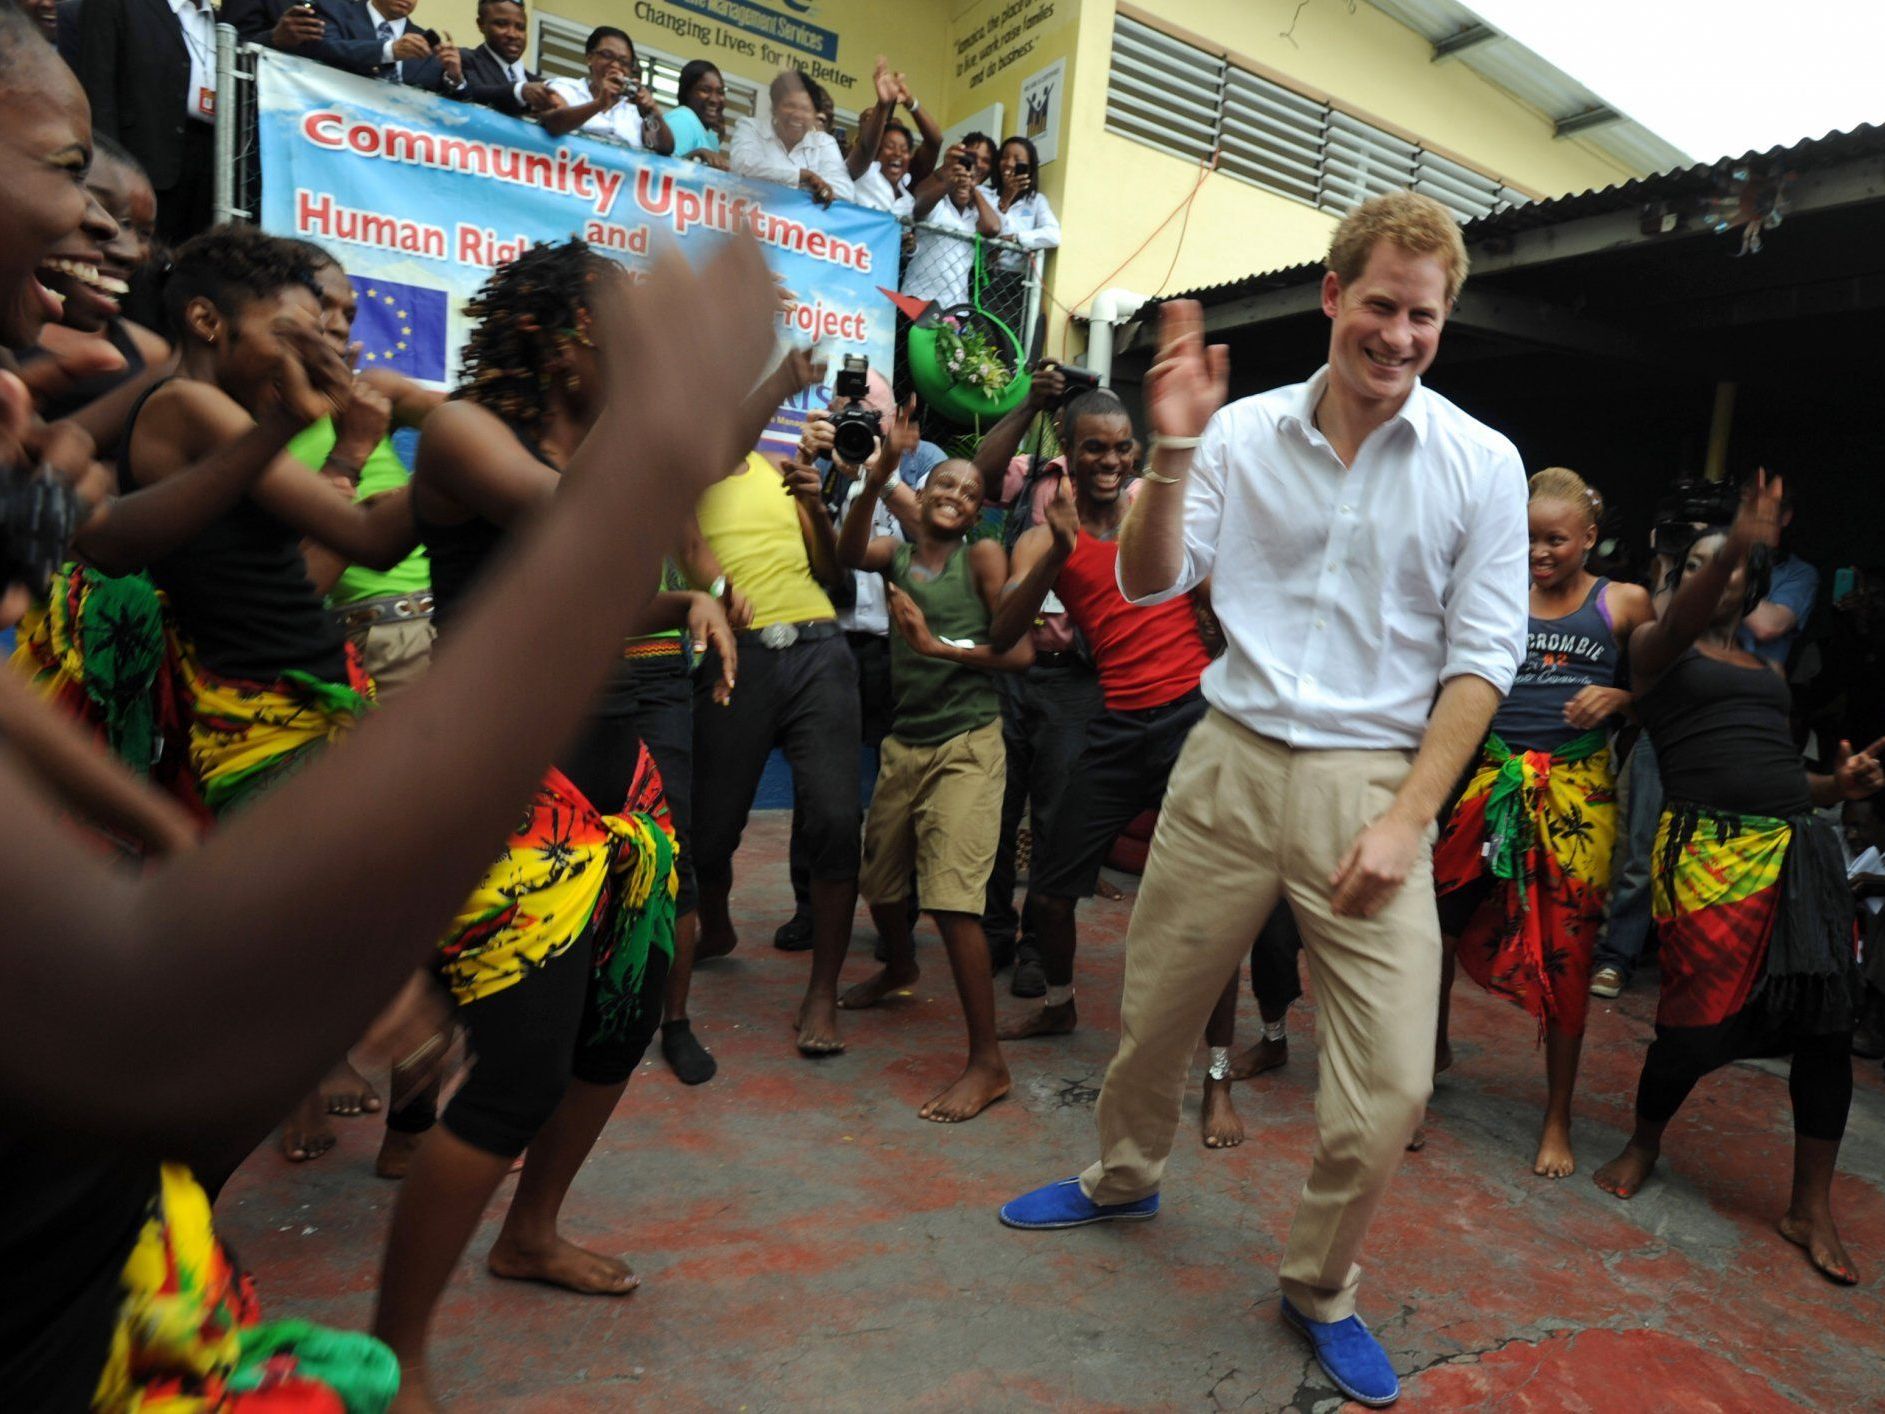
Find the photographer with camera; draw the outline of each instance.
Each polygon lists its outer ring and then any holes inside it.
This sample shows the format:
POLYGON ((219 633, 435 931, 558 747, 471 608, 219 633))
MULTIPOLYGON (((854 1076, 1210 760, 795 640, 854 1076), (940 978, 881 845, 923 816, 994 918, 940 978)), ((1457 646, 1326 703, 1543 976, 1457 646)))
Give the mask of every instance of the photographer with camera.
MULTIPOLYGON (((920 438, 913 407, 897 410, 889 383, 860 356, 847 356, 835 380, 828 410, 809 413, 798 456, 821 474, 825 508, 839 524, 860 493, 867 470, 883 456, 895 456, 899 475, 879 497, 872 523, 872 536, 904 539, 915 519, 916 497, 930 471, 948 457, 941 447, 920 438)), ((831 598, 858 669, 862 744, 875 755, 890 728, 890 620, 883 582, 878 574, 849 570, 832 586, 831 598)), ((811 947, 810 864, 801 811, 795 803, 790 844, 791 878, 795 901, 794 915, 774 934, 774 946, 784 951, 801 951, 811 947)))
POLYGON ((541 126, 553 137, 577 131, 613 138, 625 144, 669 156, 674 150, 674 140, 647 84, 632 40, 622 29, 602 25, 591 32, 585 43, 585 57, 589 72, 587 80, 559 77, 548 80, 549 91, 565 105, 542 113, 541 126))
POLYGON ((971 133, 949 149, 942 163, 915 188, 912 214, 916 222, 916 248, 904 277, 903 292, 920 299, 931 299, 944 311, 968 303, 974 257, 971 237, 1001 235, 1003 218, 980 181, 994 161, 994 142, 982 133, 971 133))
MULTIPOLYGON (((1061 226, 1045 195, 1039 189, 1040 160, 1034 142, 1023 135, 1013 135, 1003 143, 996 169, 996 203, 1002 218, 1001 236, 1021 246, 1025 252, 1045 252, 1061 245, 1061 226)), ((1046 257, 1003 249, 995 254, 989 299, 997 310, 1018 312, 1025 308, 1025 287, 1030 261, 1046 257)))

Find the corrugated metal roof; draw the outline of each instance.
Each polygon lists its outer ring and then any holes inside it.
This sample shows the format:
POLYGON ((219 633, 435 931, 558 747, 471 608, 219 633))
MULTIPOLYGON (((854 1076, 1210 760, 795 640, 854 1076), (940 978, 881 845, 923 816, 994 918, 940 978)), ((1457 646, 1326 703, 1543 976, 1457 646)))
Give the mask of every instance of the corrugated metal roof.
POLYGON ((1577 130, 1577 136, 1632 172, 1656 172, 1689 163, 1688 155, 1522 44, 1495 30, 1470 8, 1453 0, 1368 0, 1371 5, 1437 45, 1471 39, 1442 61, 1461 63, 1557 124, 1606 109, 1621 114, 1617 118, 1577 130))
MULTIPOLYGON (((1885 154, 1885 125, 1865 124, 1853 129, 1795 143, 1680 167, 1600 189, 1522 204, 1465 223, 1461 231, 1469 247, 1493 237, 1654 203, 1713 194, 1725 175, 1743 166, 1797 172, 1885 154)), ((1162 297, 1198 299, 1209 305, 1268 289, 1282 288, 1321 278, 1323 263, 1315 261, 1250 275, 1237 280, 1162 297)), ((1439 0, 1417 0, 1430 6, 1439 0)))

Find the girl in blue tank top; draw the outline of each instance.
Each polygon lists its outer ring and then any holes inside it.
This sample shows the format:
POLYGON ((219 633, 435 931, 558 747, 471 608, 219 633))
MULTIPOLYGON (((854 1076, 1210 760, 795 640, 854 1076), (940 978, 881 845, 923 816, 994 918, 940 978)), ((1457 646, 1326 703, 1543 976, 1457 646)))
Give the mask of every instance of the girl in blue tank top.
POLYGON ((1606 726, 1631 700, 1619 681, 1625 643, 1652 612, 1646 590, 1595 577, 1584 567, 1602 516, 1602 500, 1572 471, 1553 467, 1531 477, 1529 515, 1531 584, 1526 658, 1436 847, 1434 869, 1445 948, 1435 1071, 1450 1065, 1448 1002, 1456 957, 1479 985, 1518 1004, 1535 1017, 1545 1043, 1548 1092, 1545 1117, 1533 1172, 1558 1179, 1575 1171, 1570 1138, 1570 1108, 1586 1015, 1593 949, 1604 915, 1618 810, 1606 726))

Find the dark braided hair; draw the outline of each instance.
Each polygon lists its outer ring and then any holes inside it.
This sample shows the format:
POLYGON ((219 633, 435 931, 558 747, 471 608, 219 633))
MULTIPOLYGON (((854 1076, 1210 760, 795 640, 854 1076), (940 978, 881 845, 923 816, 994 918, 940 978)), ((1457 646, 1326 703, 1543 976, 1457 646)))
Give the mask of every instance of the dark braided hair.
POLYGON ((195 236, 176 250, 163 287, 164 310, 174 335, 182 334, 184 310, 193 299, 205 298, 227 317, 251 301, 271 295, 289 286, 301 285, 319 300, 320 288, 305 244, 268 235, 253 226, 229 223, 195 236))
POLYGON ((520 257, 497 267, 464 310, 475 323, 462 354, 461 382, 452 396, 477 403, 514 426, 531 427, 541 421, 550 368, 564 348, 576 337, 580 313, 588 308, 588 286, 612 264, 594 252, 583 239, 573 237, 557 244, 535 244, 520 257))

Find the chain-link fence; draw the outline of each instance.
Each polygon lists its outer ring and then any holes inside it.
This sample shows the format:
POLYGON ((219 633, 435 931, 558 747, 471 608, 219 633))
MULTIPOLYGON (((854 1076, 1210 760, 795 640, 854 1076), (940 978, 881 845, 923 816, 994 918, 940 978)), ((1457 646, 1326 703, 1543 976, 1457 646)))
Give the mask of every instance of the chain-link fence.
MULTIPOLYGON (((902 219, 899 288, 903 293, 930 303, 979 349, 991 351, 1011 375, 1018 375, 1043 345, 1041 269, 1044 255, 1007 240, 980 236, 952 226, 902 219)), ((239 43, 233 27, 218 28, 215 210, 216 220, 260 220, 262 173, 259 158, 256 76, 258 48, 239 43)), ((923 395, 925 436, 955 452, 972 445, 989 421, 951 399, 949 411, 923 395)), ((891 381, 900 402, 916 390, 907 358, 909 317, 897 312, 896 364, 891 381)), ((620 146, 609 139, 580 133, 571 139, 620 146)))

